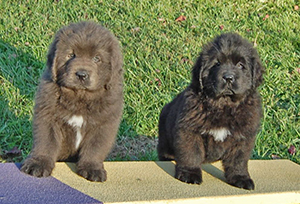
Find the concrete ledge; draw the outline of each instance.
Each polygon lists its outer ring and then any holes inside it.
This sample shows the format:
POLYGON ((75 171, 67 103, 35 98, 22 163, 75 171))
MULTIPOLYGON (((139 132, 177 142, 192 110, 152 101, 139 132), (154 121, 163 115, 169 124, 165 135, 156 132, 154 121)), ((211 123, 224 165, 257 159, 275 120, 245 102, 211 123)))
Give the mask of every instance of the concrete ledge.
POLYGON ((157 203, 207 203, 211 204, 218 203, 229 203, 233 204, 238 203, 268 203, 272 204, 277 203, 300 203, 300 166, 288 160, 251 160, 249 163, 249 171, 256 185, 255 191, 249 191, 241 189, 228 185, 225 180, 220 162, 212 164, 207 164, 203 166, 203 183, 199 185, 186 184, 177 180, 173 177, 175 164, 171 162, 105 162, 105 167, 108 173, 108 180, 104 183, 97 183, 88 181, 79 176, 75 172, 75 164, 71 163, 57 163, 52 175, 52 177, 39 179, 20 173, 17 165, 9 164, 0 164, 0 203, 79 203, 157 203))
POLYGON ((58 163, 54 172, 53 176, 68 185, 92 197, 105 203, 118 203, 122 202, 139 203, 197 203, 201 202, 208 203, 294 203, 300 203, 300 166, 288 160, 274 160, 270 161, 256 160, 249 161, 249 170, 257 188, 253 191, 248 191, 231 186, 226 183, 223 173, 221 163, 207 164, 203 166, 203 183, 199 185, 186 184, 174 179, 174 163, 170 162, 106 162, 105 167, 108 173, 108 180, 104 183, 98 183, 90 182, 74 174, 75 165, 68 163, 58 163))

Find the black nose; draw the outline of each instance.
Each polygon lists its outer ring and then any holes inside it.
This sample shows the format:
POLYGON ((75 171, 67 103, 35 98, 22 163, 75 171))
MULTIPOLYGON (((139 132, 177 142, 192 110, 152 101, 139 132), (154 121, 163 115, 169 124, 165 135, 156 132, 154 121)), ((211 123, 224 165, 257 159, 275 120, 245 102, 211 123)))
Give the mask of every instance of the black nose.
POLYGON ((82 80, 86 80, 88 77, 88 72, 84 70, 80 70, 75 73, 78 78, 78 79, 82 80))
POLYGON ((224 73, 223 78, 226 83, 233 83, 233 82, 235 79, 234 75, 232 74, 225 74, 224 73))

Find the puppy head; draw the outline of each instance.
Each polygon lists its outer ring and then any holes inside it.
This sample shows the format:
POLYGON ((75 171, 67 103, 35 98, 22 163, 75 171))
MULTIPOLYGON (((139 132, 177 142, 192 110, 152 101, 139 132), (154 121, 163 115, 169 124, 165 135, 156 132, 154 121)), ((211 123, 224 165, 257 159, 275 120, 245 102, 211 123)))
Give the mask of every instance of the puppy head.
POLYGON ((258 56, 257 52, 249 42, 237 34, 227 33, 228 34, 223 34, 217 37, 210 43, 205 46, 196 63, 193 69, 192 75, 193 73, 192 85, 197 91, 201 91, 208 96, 215 98, 222 97, 227 97, 238 98, 245 95, 250 91, 256 89, 262 82, 263 67, 258 56))
POLYGON ((111 88, 113 79, 121 75, 122 69, 122 55, 117 40, 108 30, 97 24, 92 22, 80 22, 82 23, 72 24, 58 31, 48 53, 47 65, 52 81, 61 86, 72 89, 94 91, 103 88, 107 89, 111 88))

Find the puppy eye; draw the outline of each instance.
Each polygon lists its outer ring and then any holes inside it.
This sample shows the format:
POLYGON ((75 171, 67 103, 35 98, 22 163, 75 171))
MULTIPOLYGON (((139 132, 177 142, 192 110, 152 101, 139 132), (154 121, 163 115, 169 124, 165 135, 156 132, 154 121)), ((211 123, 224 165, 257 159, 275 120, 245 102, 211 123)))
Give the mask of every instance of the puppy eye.
POLYGON ((219 60, 215 63, 215 66, 220 66, 221 64, 219 60))
POLYGON ((92 60, 96 63, 101 61, 101 60, 100 56, 95 56, 95 58, 94 56, 92 60))
POLYGON ((236 65, 237 68, 240 69, 244 69, 245 68, 243 64, 240 62, 239 61, 236 65))
POLYGON ((75 54, 73 53, 71 53, 66 56, 68 57, 66 58, 71 59, 75 57, 75 54))

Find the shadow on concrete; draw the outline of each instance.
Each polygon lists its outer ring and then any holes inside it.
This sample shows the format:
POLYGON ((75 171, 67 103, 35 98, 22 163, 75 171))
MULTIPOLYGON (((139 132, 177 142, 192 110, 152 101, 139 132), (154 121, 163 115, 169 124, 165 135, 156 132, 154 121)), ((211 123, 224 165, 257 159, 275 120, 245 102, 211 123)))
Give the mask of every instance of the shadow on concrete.
MULTIPOLYGON (((202 170, 216 178, 226 183, 226 178, 225 180, 224 172, 211 164, 203 164, 202 166, 202 170)), ((156 164, 157 165, 168 174, 173 177, 175 176, 175 162, 171 161, 157 161, 156 164)))
POLYGON ((72 172, 77 173, 76 163, 69 162, 65 162, 68 167, 69 167, 72 172))
POLYGON ((211 164, 205 164, 203 165, 202 166, 202 170, 216 178, 226 183, 226 178, 225 180, 224 172, 211 164))
POLYGON ((168 174, 173 177, 175 176, 175 162, 169 161, 157 161, 155 162, 157 166, 158 166, 168 174))

